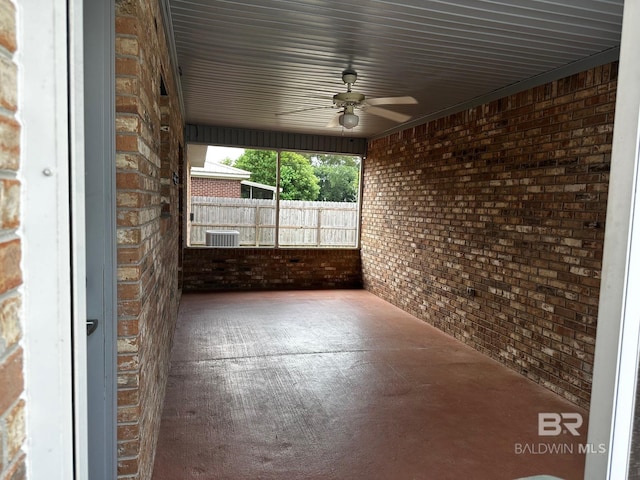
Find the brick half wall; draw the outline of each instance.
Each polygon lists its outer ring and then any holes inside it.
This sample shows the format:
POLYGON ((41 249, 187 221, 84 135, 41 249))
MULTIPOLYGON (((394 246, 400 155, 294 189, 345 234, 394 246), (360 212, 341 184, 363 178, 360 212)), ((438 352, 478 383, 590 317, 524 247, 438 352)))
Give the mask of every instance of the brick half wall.
POLYGON ((193 248, 184 249, 184 277, 183 292, 199 292, 239 290, 273 290, 351 288, 362 288, 360 251, 356 249, 276 249, 230 248, 193 248))
POLYGON ((617 64, 609 64, 372 141, 364 165, 362 232, 363 281, 368 290, 439 328, 581 406, 589 408, 615 103, 617 64))

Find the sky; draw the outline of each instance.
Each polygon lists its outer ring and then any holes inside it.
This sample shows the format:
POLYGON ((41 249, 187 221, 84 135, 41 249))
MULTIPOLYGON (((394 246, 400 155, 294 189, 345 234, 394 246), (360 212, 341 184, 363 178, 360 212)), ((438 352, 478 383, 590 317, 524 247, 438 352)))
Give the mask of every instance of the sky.
POLYGON ((206 160, 205 163, 218 163, 222 160, 228 157, 234 159, 238 158, 245 150, 241 148, 223 147, 209 146, 207 150, 206 160))

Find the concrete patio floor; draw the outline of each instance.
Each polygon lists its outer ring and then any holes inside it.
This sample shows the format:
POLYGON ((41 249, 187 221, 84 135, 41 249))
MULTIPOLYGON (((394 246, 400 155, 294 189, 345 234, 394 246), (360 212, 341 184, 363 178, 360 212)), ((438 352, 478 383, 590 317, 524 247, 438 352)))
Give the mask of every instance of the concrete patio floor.
POLYGON ((222 479, 349 479, 508 480, 547 473, 568 480, 582 480, 584 457, 579 448, 586 443, 586 412, 551 392, 371 294, 360 290, 184 294, 172 354, 172 362, 152 480, 222 479), (578 413, 585 419, 577 437, 567 431, 553 436, 539 436, 538 413, 578 413))

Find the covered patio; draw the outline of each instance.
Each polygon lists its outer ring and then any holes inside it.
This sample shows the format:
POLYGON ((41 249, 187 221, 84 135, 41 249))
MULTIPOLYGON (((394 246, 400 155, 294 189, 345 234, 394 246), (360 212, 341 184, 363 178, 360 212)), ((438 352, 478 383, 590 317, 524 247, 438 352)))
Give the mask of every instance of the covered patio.
POLYGON ((179 478, 259 479, 512 479, 548 473, 569 480, 583 478, 587 412, 493 360, 364 290, 303 291, 185 294, 181 305, 154 468, 153 480, 171 480, 179 478), (584 421, 577 436, 566 430, 556 436, 552 427, 546 436, 539 435, 538 417, 538 413, 578 413, 584 421))

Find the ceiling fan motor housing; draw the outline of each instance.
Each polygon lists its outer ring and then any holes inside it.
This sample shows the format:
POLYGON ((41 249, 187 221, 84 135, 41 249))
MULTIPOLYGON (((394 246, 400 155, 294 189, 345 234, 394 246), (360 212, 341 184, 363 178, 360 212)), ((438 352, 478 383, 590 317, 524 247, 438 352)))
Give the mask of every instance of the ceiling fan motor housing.
POLYGON ((365 100, 365 96, 363 94, 356 92, 346 92, 342 93, 339 93, 333 96, 333 101, 336 106, 341 107, 349 105, 353 106, 357 106, 361 104, 365 100))

